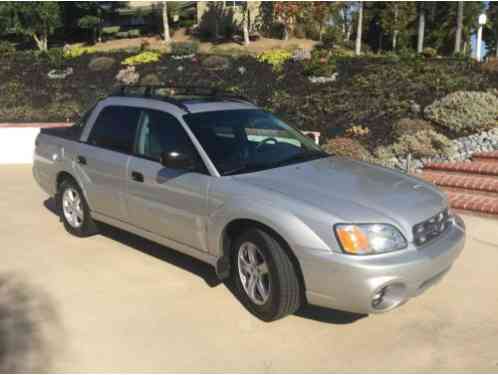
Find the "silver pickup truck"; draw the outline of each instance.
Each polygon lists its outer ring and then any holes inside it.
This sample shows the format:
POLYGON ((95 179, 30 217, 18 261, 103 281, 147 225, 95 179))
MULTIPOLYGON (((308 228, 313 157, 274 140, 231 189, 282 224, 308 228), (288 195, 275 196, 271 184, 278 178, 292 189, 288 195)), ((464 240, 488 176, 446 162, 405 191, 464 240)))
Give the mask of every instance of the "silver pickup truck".
POLYGON ((272 321, 293 313, 305 303, 365 314, 391 310, 424 291, 443 277, 463 249, 465 234, 464 221, 449 211, 446 196, 432 185, 413 177, 374 165, 326 154, 313 141, 274 116, 243 99, 216 92, 201 93, 193 88, 181 90, 156 87, 133 87, 119 90, 93 107, 73 127, 43 130, 36 140, 33 171, 36 181, 57 202, 62 222, 69 233, 82 237, 97 233, 99 223, 105 223, 134 233, 213 265, 220 279, 230 279, 238 297, 246 308, 260 319, 272 321))

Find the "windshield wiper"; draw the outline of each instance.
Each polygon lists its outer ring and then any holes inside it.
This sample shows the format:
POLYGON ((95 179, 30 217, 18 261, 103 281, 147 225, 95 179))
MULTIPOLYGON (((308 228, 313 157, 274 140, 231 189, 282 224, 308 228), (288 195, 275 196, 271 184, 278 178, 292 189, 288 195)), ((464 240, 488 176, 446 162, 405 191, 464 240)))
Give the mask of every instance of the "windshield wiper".
POLYGON ((246 173, 253 172, 271 167, 270 165, 259 163, 248 163, 243 165, 236 168, 234 168, 223 173, 223 175, 230 175, 242 173, 246 173))
POLYGON ((281 166, 295 163, 314 160, 327 157, 331 155, 323 151, 303 151, 283 160, 276 163, 272 166, 281 166))

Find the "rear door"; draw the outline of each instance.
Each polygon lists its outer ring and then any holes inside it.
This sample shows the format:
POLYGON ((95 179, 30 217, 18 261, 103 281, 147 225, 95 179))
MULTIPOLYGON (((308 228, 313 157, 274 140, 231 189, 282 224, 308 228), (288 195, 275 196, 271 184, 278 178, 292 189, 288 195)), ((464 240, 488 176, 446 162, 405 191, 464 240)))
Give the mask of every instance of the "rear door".
POLYGON ((86 142, 80 144, 79 151, 76 157, 76 167, 82 176, 81 180, 85 190, 92 210, 109 217, 127 222, 128 220, 125 201, 125 186, 127 166, 133 147, 136 132, 141 112, 141 108, 114 105, 110 105, 101 109, 91 129, 86 142))
POLYGON ((127 177, 128 195, 127 203, 131 220, 135 226, 169 239, 200 250, 206 251, 207 188, 211 178, 184 128, 174 116, 162 111, 144 108, 139 128, 135 148, 135 155, 130 158, 127 177), (187 148, 199 158, 199 168, 195 171, 174 170, 165 167, 159 162, 161 153, 181 152, 187 148))

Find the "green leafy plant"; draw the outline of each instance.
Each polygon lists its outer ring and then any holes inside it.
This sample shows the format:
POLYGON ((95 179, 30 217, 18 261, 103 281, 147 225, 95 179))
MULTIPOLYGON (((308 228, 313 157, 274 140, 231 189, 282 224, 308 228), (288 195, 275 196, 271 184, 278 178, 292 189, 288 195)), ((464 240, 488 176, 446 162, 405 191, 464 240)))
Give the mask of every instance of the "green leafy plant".
POLYGON ((267 63, 271 65, 274 71, 281 71, 283 66, 286 61, 292 58, 292 53, 286 50, 278 49, 273 50, 269 50, 262 53, 258 55, 257 60, 263 63, 267 63))
POLYGON ((97 49, 93 47, 85 47, 77 45, 78 46, 73 46, 69 48, 64 51, 64 57, 67 59, 71 59, 79 57, 85 54, 92 54, 97 52, 97 49))
POLYGON ((195 54, 198 52, 199 47, 199 43, 197 42, 175 42, 171 43, 171 54, 178 56, 185 56, 195 54))
POLYGON ((490 92, 462 91, 458 91, 448 95, 425 108, 424 113, 426 118, 456 133, 466 133, 473 130, 484 129, 498 125, 498 97, 490 92))
POLYGON ((133 56, 131 56, 122 61, 121 65, 138 65, 152 63, 156 62, 160 60, 161 55, 159 52, 155 51, 146 51, 133 56))

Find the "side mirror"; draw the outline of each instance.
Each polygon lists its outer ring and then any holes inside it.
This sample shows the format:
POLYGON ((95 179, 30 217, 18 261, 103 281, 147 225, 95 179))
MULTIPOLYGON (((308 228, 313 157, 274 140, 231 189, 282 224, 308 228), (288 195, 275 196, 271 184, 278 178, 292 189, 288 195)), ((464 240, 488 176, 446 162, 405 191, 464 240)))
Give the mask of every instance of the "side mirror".
POLYGON ((166 168, 178 170, 191 170, 195 167, 195 162, 194 158, 192 154, 188 152, 178 151, 172 151, 170 152, 162 152, 160 159, 160 163, 166 168))

